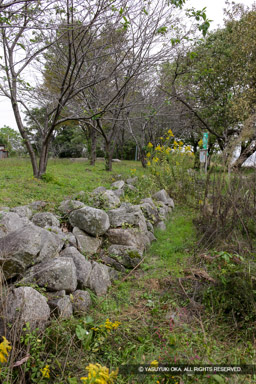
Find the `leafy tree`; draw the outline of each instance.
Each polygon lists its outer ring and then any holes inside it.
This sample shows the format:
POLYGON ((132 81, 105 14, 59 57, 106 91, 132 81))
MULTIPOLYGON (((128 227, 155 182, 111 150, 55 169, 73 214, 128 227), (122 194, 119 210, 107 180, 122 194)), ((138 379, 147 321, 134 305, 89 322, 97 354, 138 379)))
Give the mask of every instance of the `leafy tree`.
POLYGON ((228 14, 229 18, 226 22, 225 28, 213 32, 204 40, 191 47, 178 51, 175 60, 163 66, 161 80, 161 89, 173 100, 180 102, 187 111, 191 113, 197 121, 200 129, 209 131, 210 135, 211 148, 223 150, 225 162, 229 162, 232 156, 236 145, 241 142, 243 155, 237 162, 240 166, 251 152, 256 149, 255 142, 255 137, 252 133, 252 118, 255 108, 255 41, 256 36, 255 23, 255 9, 249 11, 240 6, 231 8, 228 14))
POLYGON ((0 128, 0 141, 5 147, 8 151, 11 156, 13 155, 20 154, 24 153, 24 147, 21 135, 16 131, 8 126, 5 125, 4 127, 0 128))

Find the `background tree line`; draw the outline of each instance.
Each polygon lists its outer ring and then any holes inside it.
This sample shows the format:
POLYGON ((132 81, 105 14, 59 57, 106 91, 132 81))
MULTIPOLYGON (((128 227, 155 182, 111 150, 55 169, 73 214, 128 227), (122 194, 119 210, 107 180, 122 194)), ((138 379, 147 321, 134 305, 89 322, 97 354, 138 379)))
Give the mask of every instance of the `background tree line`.
POLYGON ((30 157, 35 178, 45 173, 49 156, 69 157, 90 156, 91 165, 95 163, 96 156, 106 156, 106 169, 111 170, 113 157, 133 159, 137 150, 144 167, 148 141, 156 145, 162 136, 170 127, 176 136, 197 153, 203 130, 210 132, 209 154, 220 151, 226 165, 230 164, 236 148, 241 148, 239 156, 233 166, 240 167, 248 157, 256 151, 255 108, 255 89, 256 79, 255 64, 256 18, 255 5, 250 9, 232 4, 227 7, 225 27, 207 34, 209 23, 204 10, 182 10, 186 1, 170 1, 162 0, 156 4, 139 0, 132 2, 122 0, 81 2, 77 0, 39 1, 1 1, 0 12, 1 44, 3 48, 3 56, 1 60, 1 93, 10 99, 23 145, 30 157))

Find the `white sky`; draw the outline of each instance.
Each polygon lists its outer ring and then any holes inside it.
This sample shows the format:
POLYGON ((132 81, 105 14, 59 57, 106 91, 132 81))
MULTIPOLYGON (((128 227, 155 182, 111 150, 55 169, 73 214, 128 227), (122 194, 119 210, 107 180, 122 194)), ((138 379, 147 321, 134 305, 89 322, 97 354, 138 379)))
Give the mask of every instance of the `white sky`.
MULTIPOLYGON (((197 9, 201 9, 205 7, 207 8, 206 12, 209 19, 213 20, 211 24, 211 29, 215 29, 219 26, 223 26, 223 10, 225 7, 225 0, 187 0, 186 6, 187 8, 191 7, 195 7, 197 9)), ((13 114, 12 110, 11 105, 8 99, 0 97, 0 127, 7 125, 17 130, 17 126, 13 114)), ((239 0, 234 0, 234 3, 242 3, 250 7, 256 0, 245 0, 237 1, 239 0)))

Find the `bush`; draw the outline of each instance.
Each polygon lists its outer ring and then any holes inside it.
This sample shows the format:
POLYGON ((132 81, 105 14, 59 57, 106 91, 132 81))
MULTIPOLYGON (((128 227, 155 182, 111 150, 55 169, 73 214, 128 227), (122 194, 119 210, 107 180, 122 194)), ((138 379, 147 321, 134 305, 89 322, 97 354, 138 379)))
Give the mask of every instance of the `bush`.
POLYGON ((248 255, 256 251, 256 187, 255 180, 256 174, 245 175, 241 173, 232 175, 222 174, 216 174, 212 177, 209 175, 207 182, 205 186, 204 197, 201 203, 201 207, 199 216, 195 221, 199 234, 202 235, 202 243, 209 247, 214 246, 227 251, 244 255, 248 255))
POLYGON ((234 324, 236 329, 241 328, 246 329, 248 334, 249 333, 255 332, 255 327, 251 325, 256 321, 256 264, 253 262, 248 262, 238 255, 232 255, 226 252, 219 252, 212 258, 213 260, 208 268, 215 281, 216 282, 201 291, 202 299, 202 303, 214 314, 221 317, 226 322, 234 324))
POLYGON ((185 146, 183 142, 175 139, 171 129, 166 136, 160 138, 160 143, 155 148, 152 143, 148 143, 147 150, 148 148, 147 159, 147 165, 154 176, 155 180, 159 187, 168 190, 171 196, 177 200, 184 202, 191 201, 192 194, 191 184, 194 185, 193 181, 196 174, 194 170, 192 169, 194 165, 194 154, 190 146, 185 146), (189 190, 191 194, 187 194, 189 190))

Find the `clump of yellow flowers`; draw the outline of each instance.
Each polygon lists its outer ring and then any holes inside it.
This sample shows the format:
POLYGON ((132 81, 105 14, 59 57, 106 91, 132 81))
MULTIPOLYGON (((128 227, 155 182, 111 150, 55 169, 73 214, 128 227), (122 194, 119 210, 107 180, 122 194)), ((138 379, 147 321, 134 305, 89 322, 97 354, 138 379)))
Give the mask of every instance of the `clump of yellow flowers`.
POLYGON ((50 369, 49 365, 46 365, 43 369, 39 370, 42 372, 43 378, 50 378, 50 369))
POLYGON ((81 381, 85 384, 113 384, 115 379, 117 378, 118 373, 118 369, 110 373, 108 368, 99 364, 90 364, 85 368, 88 372, 88 376, 86 377, 81 377, 81 381))
POLYGON ((9 341, 3 336, 2 337, 3 341, 0 344, 0 363, 6 363, 10 352, 12 348, 9 341))
POLYGON ((193 160, 194 153, 190 145, 185 145, 183 141, 176 138, 175 137, 171 129, 169 129, 166 134, 160 137, 157 145, 153 145, 152 142, 148 142, 146 155, 147 165, 150 171, 156 178, 157 183, 163 187, 161 188, 170 188, 171 184, 175 190, 181 187, 181 180, 183 180, 186 174, 186 170, 194 166, 194 158, 193 160))
POLYGON ((99 327, 93 327, 92 330, 96 331, 103 330, 107 330, 109 332, 112 330, 117 329, 121 323, 117 321, 113 322, 112 322, 108 319, 106 319, 105 323, 100 325, 99 327))
POLYGON ((193 152, 191 146, 184 146, 184 144, 181 140, 177 141, 174 136, 174 135, 171 129, 169 129, 164 137, 160 137, 161 143, 154 147, 154 146, 150 141, 147 146, 148 150, 146 156, 148 160, 146 165, 150 166, 157 163, 161 163, 165 158, 167 154, 167 158, 169 154, 176 155, 182 155, 186 154, 193 155, 193 152))

